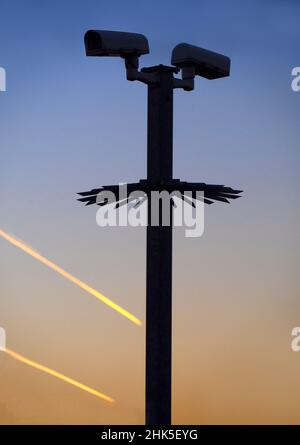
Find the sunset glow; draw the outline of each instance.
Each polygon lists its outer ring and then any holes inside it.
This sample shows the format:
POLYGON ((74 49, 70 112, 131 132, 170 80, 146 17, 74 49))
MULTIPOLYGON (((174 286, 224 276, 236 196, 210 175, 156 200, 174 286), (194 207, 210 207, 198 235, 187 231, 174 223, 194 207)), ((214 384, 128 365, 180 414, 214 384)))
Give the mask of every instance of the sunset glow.
POLYGON ((95 297, 102 302, 128 319, 135 324, 140 326, 142 323, 138 318, 125 309, 118 305, 98 291, 85 283, 64 270, 62 268, 46 258, 24 243, 16 238, 0 229, 0 235, 6 240, 15 246, 19 248, 34 258, 58 273, 84 290, 95 297))
POLYGON ((77 381, 58 372, 45 366, 40 364, 25 357, 11 350, 6 348, 4 352, 5 352, 10 356, 15 359, 21 362, 38 370, 48 374, 63 381, 80 389, 100 398, 108 402, 113 403, 114 399, 77 381))

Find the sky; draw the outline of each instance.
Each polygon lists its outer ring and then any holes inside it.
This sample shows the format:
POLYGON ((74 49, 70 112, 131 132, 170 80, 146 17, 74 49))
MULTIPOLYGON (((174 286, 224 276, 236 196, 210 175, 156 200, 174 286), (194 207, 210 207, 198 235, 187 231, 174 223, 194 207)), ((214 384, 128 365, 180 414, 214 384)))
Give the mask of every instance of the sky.
POLYGON ((293 352, 290 346, 292 329, 300 323, 299 281, 296 265, 299 261, 298 221, 299 217, 299 94, 291 90, 291 68, 299 66, 300 4, 295 0, 268 0, 128 1, 72 0, 33 1, 1 0, 0 21, 0 66, 6 69, 8 91, 0 93, 1 156, 0 179, 0 228, 22 240, 48 258, 129 310, 144 322, 140 328, 1 238, 0 326, 6 329, 8 347, 26 356, 112 396, 117 402, 111 405, 25 365, 0 352, 0 423, 136 424, 144 422, 145 290, 145 230, 141 228, 99 228, 96 223, 96 207, 84 208, 76 199, 76 193, 106 184, 137 181, 146 177, 146 86, 137 82, 127 82, 122 61, 117 58, 86 58, 82 38, 87 29, 103 29, 144 33, 149 40, 150 54, 140 58, 140 67, 170 63, 171 52, 176 43, 187 42, 231 57, 231 77, 212 81, 197 77, 194 92, 174 91, 174 177, 183 180, 223 184, 244 190, 243 197, 229 205, 217 202, 205 209, 205 232, 201 238, 186 238, 182 229, 174 230, 173 285, 173 424, 300 423, 300 353, 293 352))

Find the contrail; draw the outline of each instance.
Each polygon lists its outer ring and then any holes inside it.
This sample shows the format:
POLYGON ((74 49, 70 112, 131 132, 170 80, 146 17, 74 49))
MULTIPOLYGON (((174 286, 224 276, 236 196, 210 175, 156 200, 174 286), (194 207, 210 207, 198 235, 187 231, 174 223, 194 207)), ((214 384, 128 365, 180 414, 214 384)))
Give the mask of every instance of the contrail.
POLYGON ((10 356, 19 361, 25 364, 50 375, 66 382, 78 388, 102 399, 108 402, 113 403, 114 399, 104 394, 85 385, 56 371, 51 369, 36 362, 28 359, 25 357, 7 348, 2 351, 5 352, 10 356))
POLYGON ((9 242, 22 250, 61 275, 81 288, 92 295, 97 298, 105 304, 119 313, 131 321, 135 324, 141 326, 142 322, 135 316, 105 296, 101 293, 75 277, 63 269, 34 250, 23 242, 19 240, 0 229, 0 235, 9 242))

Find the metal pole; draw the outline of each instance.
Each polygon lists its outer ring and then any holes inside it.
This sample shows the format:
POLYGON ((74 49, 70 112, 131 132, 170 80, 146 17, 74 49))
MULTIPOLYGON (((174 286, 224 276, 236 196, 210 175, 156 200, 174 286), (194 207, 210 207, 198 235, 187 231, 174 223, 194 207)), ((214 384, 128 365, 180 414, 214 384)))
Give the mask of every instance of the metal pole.
MULTIPOLYGON (((159 226, 151 226, 150 198, 148 201, 147 254, 146 305, 146 425, 171 425, 171 386, 172 356, 171 350, 172 344, 172 226, 162 226, 161 217, 159 226)), ((173 138, 173 75, 174 69, 170 67, 159 66, 147 69, 157 74, 160 80, 158 85, 148 85, 148 148, 147 171, 148 181, 154 183, 172 179, 173 173, 173 150, 172 146, 173 138)))
MULTIPOLYGON (((143 82, 148 85, 148 138, 147 161, 147 180, 141 180, 137 183, 130 184, 130 190, 139 192, 140 202, 148 195, 147 257, 146 300, 146 425, 171 425, 172 353, 172 234, 173 214, 171 202, 169 225, 163 226, 163 213, 161 208, 158 226, 151 226, 151 191, 166 189, 170 192, 179 191, 183 200, 185 191, 189 190, 193 192, 192 206, 198 198, 195 192, 200 191, 205 193, 204 203, 211 204, 215 201, 227 202, 238 197, 242 190, 236 190, 222 185, 199 183, 189 183, 173 179, 173 88, 180 88, 191 92, 194 88, 194 79, 196 75, 211 79, 229 76, 230 68, 230 58, 186 43, 181 43, 173 49, 171 62, 175 67, 161 65, 138 69, 140 55, 149 53, 148 42, 145 36, 138 34, 96 30, 89 30, 85 35, 86 55, 91 56, 119 56, 125 59, 127 80, 143 82), (174 73, 181 71, 181 78, 174 78, 174 73)), ((98 193, 108 191, 117 194, 117 206, 130 202, 133 199, 121 200, 117 185, 111 185, 79 193, 79 200, 88 205, 97 203, 98 193)))

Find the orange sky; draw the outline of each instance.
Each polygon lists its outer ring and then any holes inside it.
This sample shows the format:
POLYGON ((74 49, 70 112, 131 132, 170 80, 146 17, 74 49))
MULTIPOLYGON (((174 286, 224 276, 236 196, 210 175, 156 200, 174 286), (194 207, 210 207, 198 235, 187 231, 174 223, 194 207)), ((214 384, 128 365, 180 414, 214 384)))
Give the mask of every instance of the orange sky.
MULTIPOLYGON (((232 253, 230 265, 224 262, 221 248, 218 256, 210 255, 204 263, 199 245, 205 249, 204 239, 196 241, 199 249, 188 247, 179 230, 175 234, 175 253, 180 248, 181 260, 174 256, 174 304, 173 423, 278 423, 299 422, 300 391, 298 383, 300 355, 290 350, 290 331, 298 322, 299 304, 294 298, 292 281, 283 295, 285 284, 280 277, 280 268, 272 280, 265 281, 275 264, 283 263, 279 258, 268 268, 263 257, 256 259, 255 250, 247 252, 247 267, 239 264, 245 253, 232 253), (214 263, 219 271, 219 281, 210 280, 214 273, 210 266, 214 263), (191 253, 195 260, 188 269, 182 267, 182 259, 191 261, 191 253), (256 281, 249 274, 249 267, 257 269, 256 281), (247 285, 241 294, 241 285, 244 281, 247 285), (198 282, 200 269, 204 278, 198 282), (238 267, 239 275, 234 278, 238 267)), ((1 298, 1 325, 6 329, 8 346, 20 353, 113 396, 117 402, 112 406, 77 389, 17 362, 4 354, 0 354, 1 377, 0 384, 1 399, 0 410, 2 423, 142 423, 144 398, 144 327, 138 327, 116 314, 95 299, 82 298, 83 291, 19 250, 2 241, 6 260, 3 266, 6 272, 3 290, 6 298, 1 298), (18 280, 8 279, 12 269, 18 276, 18 280)), ((122 280, 111 280, 105 274, 92 283, 110 291, 111 296, 120 295, 128 307, 143 319, 144 305, 143 241, 128 271, 135 270, 136 278, 134 286, 130 276, 122 280), (134 308, 130 301, 138 302, 134 308)), ((129 228, 128 236, 142 240, 144 236, 141 229, 136 234, 129 228)), ((121 264, 126 257, 125 251, 115 262, 121 264)))

